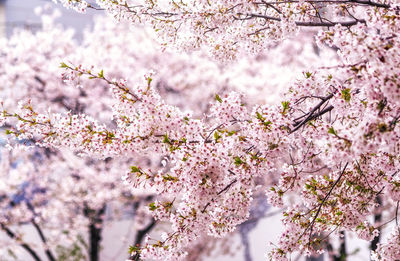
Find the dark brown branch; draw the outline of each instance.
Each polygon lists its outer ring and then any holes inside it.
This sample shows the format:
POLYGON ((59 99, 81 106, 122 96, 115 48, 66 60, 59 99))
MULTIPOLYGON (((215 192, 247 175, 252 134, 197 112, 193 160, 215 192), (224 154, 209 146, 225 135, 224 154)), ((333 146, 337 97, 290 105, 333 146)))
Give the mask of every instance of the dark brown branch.
POLYGON ((347 21, 323 22, 296 22, 294 23, 298 26, 311 27, 331 27, 337 25, 341 25, 347 27, 355 25, 358 23, 366 23, 366 21, 362 19, 359 20, 347 21))
POLYGON ((314 3, 310 3, 314 10, 315 10, 316 14, 316 15, 321 23, 322 21, 323 23, 323 19, 322 16, 321 16, 319 11, 317 7, 316 7, 314 3))
POLYGON ((399 231, 399 235, 400 234, 400 230, 398 218, 398 214, 400 201, 397 201, 397 203, 395 213, 395 218, 396 226, 399 231))
POLYGON ((102 238, 101 236, 103 221, 103 216, 105 212, 106 208, 105 204, 100 210, 94 210, 87 207, 84 210, 84 215, 90 219, 89 228, 89 260, 92 261, 99 261, 100 243, 102 238))
POLYGON ((261 18, 266 20, 281 21, 281 19, 277 17, 274 17, 261 14, 249 14, 239 13, 236 15, 241 16, 245 16, 242 18, 236 17, 237 20, 249 20, 255 18, 261 18))
POLYGON ((278 8, 271 4, 269 4, 264 1, 263 1, 267 7, 270 7, 276 11, 277 13, 282 14, 282 13, 278 8))
MULTIPOLYGON (((32 217, 31 222, 33 226, 36 230, 42 242, 46 245, 46 249, 45 250, 46 255, 50 261, 54 261, 56 260, 54 256, 49 248, 47 248, 47 241, 45 236, 42 230, 39 225, 35 222, 34 217, 33 219, 32 217)), ((30 211, 32 211, 33 215, 36 216, 36 213, 33 205, 29 202, 27 202, 27 206, 30 211)))
POLYGON ((334 260, 335 254, 334 255, 334 250, 332 245, 328 240, 326 248, 328 253, 328 259, 330 260, 334 260))
POLYGON ((42 80, 39 76, 35 75, 37 76, 34 76, 34 79, 42 85, 43 88, 46 84, 46 82, 42 80))
POLYGON ((223 122, 222 124, 220 124, 211 130, 209 134, 205 139, 205 143, 208 143, 209 141, 209 139, 214 132, 215 131, 222 127, 224 124, 223 122))
POLYGON ((141 245, 141 244, 143 240, 145 235, 149 233, 156 224, 157 222, 153 218, 149 225, 142 229, 137 231, 137 233, 135 239, 135 245, 141 245))
MULTIPOLYGON (((41 261, 41 259, 35 251, 27 244, 23 242, 19 244, 21 245, 20 246, 26 250, 32 257, 35 261, 41 261)), ((0 224, 1 229, 4 230, 9 237, 16 240, 17 238, 16 234, 13 232, 3 224, 0 224)))
POLYGON ((382 115, 381 114, 385 108, 387 104, 387 100, 386 97, 378 103, 378 106, 379 110, 378 115, 382 115))
MULTIPOLYGON (((235 179, 227 185, 220 191, 216 194, 219 195, 220 195, 229 189, 233 184, 237 182, 237 179, 235 179)), ((209 205, 212 203, 208 202, 204 207, 202 211, 200 212, 204 213, 209 205)), ((232 171, 228 170, 229 172, 233 173, 232 171)))
POLYGON ((396 125, 398 122, 400 118, 400 113, 399 113, 392 119, 394 120, 390 121, 389 125, 389 129, 392 130, 393 130, 396 125))
POLYGON ((301 121, 295 121, 293 124, 294 128, 295 127, 291 132, 292 133, 296 131, 308 122, 320 116, 321 116, 327 112, 331 111, 334 107, 331 105, 322 110, 317 112, 322 106, 323 104, 333 97, 333 94, 331 94, 321 99, 321 100, 310 112, 305 115, 301 117, 297 118, 298 119, 305 118, 301 121))
POLYGON ((326 169, 327 168, 326 164, 325 166, 323 166, 317 169, 313 170, 308 170, 304 171, 304 170, 301 172, 310 174, 315 173, 321 171, 322 169, 326 169))
MULTIPOLYGON (((356 19, 358 20, 348 21, 332 21, 320 22, 322 21, 317 22, 307 21, 308 22, 302 21, 297 21, 294 23, 298 26, 307 27, 331 27, 337 25, 341 25, 347 27, 349 27, 357 24, 358 23, 366 23, 366 21, 362 19, 356 19)), ((274 17, 261 14, 251 14, 237 13, 238 17, 233 17, 237 20, 249 20, 255 18, 261 18, 266 20, 281 21, 281 19, 277 17, 274 17), (240 16, 244 16, 245 17, 240 17, 240 16)))
MULTIPOLYGON (((382 8, 390 8, 390 5, 371 1, 367 0, 368 1, 356 0, 306 0, 303 2, 310 3, 315 3, 336 4, 357 4, 370 6, 382 8)), ((290 0, 288 1, 284 1, 264 2, 264 1, 256 3, 255 4, 261 5, 263 4, 276 5, 292 3, 298 3, 301 1, 295 0, 290 0)))
POLYGON ((230 188, 233 184, 237 182, 237 179, 235 179, 230 183, 223 189, 216 194, 219 195, 221 194, 230 188))
POLYGON ((104 11, 105 9, 104 8, 96 7, 90 4, 88 4, 87 8, 88 8, 99 11, 104 11))
MULTIPOLYGON (((47 245, 47 241, 45 237, 43 232, 37 223, 32 219, 31 222, 33 226, 34 226, 40 237, 43 243, 47 245)), ((51 250, 46 247, 45 254, 46 252, 46 255, 50 261, 54 261, 56 260, 51 251, 51 250)))
MULTIPOLYGON (((330 111, 334 108, 331 104, 330 106, 329 106, 318 112, 314 114, 309 117, 306 118, 308 118, 306 122, 303 122, 305 123, 301 125, 303 125, 307 122, 308 122, 317 118, 320 116, 321 116, 330 111)), ((294 123, 295 128, 296 127, 302 122, 296 122, 298 123, 294 123)), ((293 131, 295 131, 294 129, 293 131)))
POLYGON ((312 236, 313 232, 314 225, 316 220, 319 215, 320 211, 321 211, 324 204, 331 194, 333 190, 337 185, 341 179, 344 174, 346 169, 348 165, 348 163, 346 163, 338 178, 332 186, 327 194, 326 194, 321 203, 320 203, 315 215, 314 216, 312 220, 305 230, 303 234, 299 237, 302 237, 307 230, 310 229, 310 237, 312 236))
MULTIPOLYGON (((144 228, 140 230, 138 230, 135 239, 135 243, 134 245, 138 247, 140 246, 144 238, 153 228, 156 224, 158 222, 154 219, 152 219, 152 220, 149 225, 148 225, 144 228)), ((134 255, 130 256, 129 260, 136 260, 136 261, 140 260, 140 252, 136 252, 134 255)))
POLYGON ((339 254, 340 255, 335 257, 335 261, 346 261, 347 259, 346 241, 346 236, 344 231, 341 231, 340 234, 341 236, 340 241, 339 254))
MULTIPOLYGON (((377 228, 379 232, 378 236, 377 236, 371 241, 370 245, 370 249, 371 251, 375 251, 377 248, 378 243, 380 242, 381 228, 377 228)), ((374 214, 374 223, 376 224, 381 222, 382 220, 382 215, 380 210, 378 210, 378 213, 374 214)), ((380 205, 382 204, 382 200, 380 196, 377 196, 376 198, 376 202, 380 205)))

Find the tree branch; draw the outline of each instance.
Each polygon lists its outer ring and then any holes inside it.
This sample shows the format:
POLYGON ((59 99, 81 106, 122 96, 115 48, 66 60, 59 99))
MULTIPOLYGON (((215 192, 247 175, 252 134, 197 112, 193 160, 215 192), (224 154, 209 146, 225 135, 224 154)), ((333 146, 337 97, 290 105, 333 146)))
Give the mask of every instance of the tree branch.
MULTIPOLYGON (((20 245, 23 248, 30 254, 35 261, 41 261, 41 259, 38 255, 27 243, 21 242, 20 245)), ((1 223, 0 225, 1 229, 5 231, 8 236, 13 239, 18 240, 18 238, 14 232, 13 232, 3 224, 1 223)))
POLYGON ((300 239, 309 228, 310 230, 310 237, 312 236, 313 232, 313 228, 316 220, 319 215, 320 211, 321 211, 324 204, 331 194, 333 190, 339 182, 344 174, 346 169, 348 165, 348 163, 346 163, 338 178, 332 186, 329 191, 325 196, 322 201, 319 205, 317 211, 312 220, 300 237, 300 239))
POLYGON ((340 241, 339 254, 340 255, 335 258, 335 261, 346 261, 347 259, 346 241, 346 236, 344 231, 341 231, 340 234, 341 236, 340 241))
POLYGON ((152 220, 149 225, 142 229, 137 232, 135 239, 135 245, 141 245, 141 244, 143 240, 145 235, 149 233, 154 226, 155 226, 157 222, 153 217, 152 220))
MULTIPOLYGON (((308 3, 312 3, 339 4, 357 4, 370 6, 382 8, 390 8, 390 5, 371 1, 367 0, 368 1, 356 0, 305 0, 304 2, 308 3)), ((262 4, 269 5, 276 5, 294 3, 298 3, 301 1, 297 0, 288 0, 290 1, 285 1, 263 2, 265 1, 255 3, 255 4, 262 5, 262 4)))
POLYGON ((305 118, 301 121, 294 121, 293 125, 295 128, 290 132, 292 133, 296 131, 308 122, 320 116, 321 116, 327 112, 331 111, 334 107, 331 105, 321 111, 317 112, 316 111, 320 109, 325 102, 326 102, 333 97, 333 94, 331 94, 321 99, 320 103, 319 103, 308 113, 296 119, 298 119, 305 118))
MULTIPOLYGON (((153 217, 152 220, 149 225, 142 229, 137 231, 137 233, 135 239, 135 243, 134 245, 139 247, 141 244, 146 234, 148 234, 153 228, 156 224, 157 222, 153 217)), ((129 260, 136 260, 136 261, 140 260, 140 252, 136 252, 136 254, 131 256, 130 256, 129 260)))
MULTIPOLYGON (((34 220, 34 218, 32 218, 31 221, 32 224, 38 233, 41 240, 45 245, 45 251, 46 255, 50 261, 56 261, 56 260, 50 249, 47 248, 47 241, 44 234, 42 230, 39 226, 34 220)), ((31 210, 35 217, 36 214, 33 205, 29 202, 26 203, 29 209, 31 210)))
MULTIPOLYGON (((328 21, 324 22, 320 21, 316 22, 308 21, 297 21, 294 23, 298 26, 305 27, 331 27, 336 25, 340 25, 348 27, 355 25, 358 23, 366 23, 366 21, 362 19, 356 19, 358 20, 348 21, 333 21, 335 22, 328 21)), ((233 17, 237 20, 249 20, 255 18, 261 18, 267 20, 271 20, 280 22, 282 19, 277 17, 269 16, 261 14, 253 14, 237 13, 238 17, 233 17), (240 16, 244 16, 245 17, 240 17, 240 16)))
MULTIPOLYGON (((375 251, 377 248, 377 246, 380 241, 381 231, 381 227, 377 228, 379 232, 378 236, 377 236, 371 241, 370 245, 370 249, 371 251, 375 251)), ((374 215, 374 223, 380 223, 382 220, 382 216, 381 212, 379 212, 374 215)), ((380 205, 382 204, 382 200, 380 196, 377 196, 376 198, 376 202, 380 205)))
MULTIPOLYGON (((237 179, 234 179, 232 182, 225 186, 222 190, 217 193, 217 195, 221 195, 221 194, 229 189, 233 184, 237 182, 237 179)), ((204 213, 209 205, 212 203, 208 202, 204 207, 202 211, 200 212, 204 213)), ((230 170, 227 171, 231 172, 230 170)), ((214 201, 213 198, 212 201, 214 201)))
POLYGON ((46 255, 50 261, 56 261, 56 260, 52 253, 50 249, 47 248, 47 241, 44 235, 44 234, 38 224, 32 219, 31 222, 33 226, 34 226, 40 237, 42 241, 46 246, 46 247, 45 251, 46 255))
POLYGON ((89 227, 89 253, 90 261, 98 261, 99 259, 100 246, 100 242, 102 238, 101 236, 103 221, 103 217, 106 207, 104 204, 103 207, 99 210, 94 210, 87 207, 84 210, 84 215, 89 218, 90 222, 89 227))

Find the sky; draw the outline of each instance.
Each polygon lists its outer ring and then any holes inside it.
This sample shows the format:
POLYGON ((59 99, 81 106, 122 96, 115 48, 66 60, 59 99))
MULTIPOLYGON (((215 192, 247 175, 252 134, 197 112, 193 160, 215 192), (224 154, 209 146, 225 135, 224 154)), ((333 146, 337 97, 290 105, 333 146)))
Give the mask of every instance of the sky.
POLYGON ((76 35, 77 39, 81 39, 83 30, 92 26, 92 20, 94 15, 101 14, 102 11, 88 10, 87 14, 81 14, 74 11, 66 9, 50 0, 0 0, 0 4, 4 5, 5 20, 4 17, 2 22, 0 18, 0 32, 5 32, 9 36, 16 27, 24 27, 34 29, 40 28, 40 19, 34 12, 35 7, 49 5, 58 9, 62 12, 62 16, 56 21, 61 23, 65 26, 74 28, 76 31, 76 35))

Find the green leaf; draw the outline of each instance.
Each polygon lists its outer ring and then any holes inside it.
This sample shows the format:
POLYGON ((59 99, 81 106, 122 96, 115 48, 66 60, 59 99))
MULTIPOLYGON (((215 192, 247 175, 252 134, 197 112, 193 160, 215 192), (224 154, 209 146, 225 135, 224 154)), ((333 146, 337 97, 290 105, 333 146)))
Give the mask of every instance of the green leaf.
POLYGON ((219 131, 215 131, 214 134, 215 141, 218 142, 220 138, 221 140, 222 136, 217 132, 219 131))
POLYGON ((266 121, 266 119, 258 112, 256 112, 256 118, 261 121, 264 126, 268 129, 270 128, 269 126, 273 123, 270 121, 266 121))
POLYGON ((347 102, 349 102, 351 100, 351 96, 350 89, 348 88, 346 89, 345 89, 341 91, 342 95, 342 98, 347 102))
POLYGON ((244 163, 239 156, 235 156, 237 157, 234 157, 234 161, 235 165, 239 166, 240 165, 244 163))
POLYGON ((11 249, 7 249, 8 254, 14 258, 16 261, 18 257, 16 255, 11 249))
POLYGON ((165 181, 169 181, 176 182, 178 181, 178 178, 176 177, 174 177, 169 174, 165 176, 163 176, 163 180, 165 181))
POLYGON ((273 150, 279 147, 279 144, 271 143, 269 143, 268 146, 269 150, 273 150))
POLYGON ((333 127, 331 127, 328 129, 328 133, 336 136, 337 134, 337 132, 335 131, 333 127))
POLYGON ((134 253, 140 253, 140 247, 136 246, 129 246, 129 248, 128 253, 132 255, 134 253))
POLYGON ((164 136, 163 143, 171 144, 171 142, 168 137, 167 132, 164 136))
POLYGON ((366 101, 361 100, 360 102, 364 105, 364 108, 366 108, 368 104, 368 102, 366 101))
POLYGON ((142 173, 142 172, 139 167, 135 166, 131 166, 131 173, 142 173))
POLYGON ((216 93, 215 98, 218 102, 222 103, 222 100, 218 94, 217 95, 216 93))
POLYGON ((290 106, 290 102, 288 101, 282 101, 281 103, 283 107, 282 114, 285 115, 289 109, 290 108, 289 104, 290 106))
POLYGON ((60 68, 70 68, 68 65, 63 62, 60 63, 60 68))
POLYGON ((159 206, 156 206, 154 202, 153 202, 149 204, 149 210, 152 211, 153 211, 159 208, 159 206))
POLYGON ((257 119, 261 120, 259 121, 264 121, 265 120, 263 116, 262 118, 262 115, 258 112, 256 112, 256 115, 257 119))
POLYGON ((103 71, 102 69, 99 74, 98 72, 98 77, 100 78, 104 78, 103 71))
POLYGON ((228 132, 227 133, 228 136, 232 136, 237 132, 233 130, 228 132))

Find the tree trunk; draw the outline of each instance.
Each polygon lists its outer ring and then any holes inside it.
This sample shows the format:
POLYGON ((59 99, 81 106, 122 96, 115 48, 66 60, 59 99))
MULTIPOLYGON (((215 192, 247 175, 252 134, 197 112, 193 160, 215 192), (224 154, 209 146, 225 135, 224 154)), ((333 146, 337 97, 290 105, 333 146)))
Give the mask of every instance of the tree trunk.
POLYGON ((88 217, 90 221, 89 228, 89 260, 92 261, 99 261, 100 248, 100 244, 102 237, 101 237, 103 222, 103 216, 105 212, 106 207, 105 205, 99 210, 94 210, 87 208, 84 210, 84 214, 88 217))

